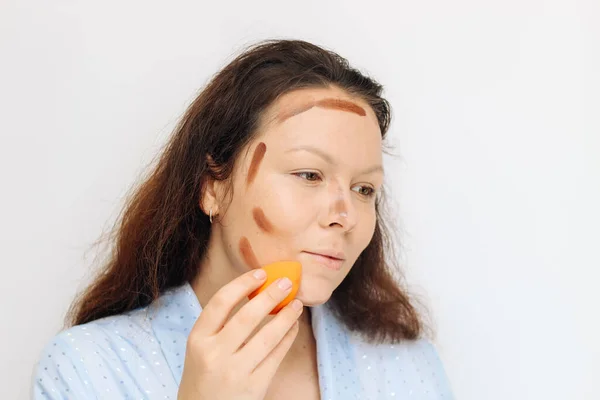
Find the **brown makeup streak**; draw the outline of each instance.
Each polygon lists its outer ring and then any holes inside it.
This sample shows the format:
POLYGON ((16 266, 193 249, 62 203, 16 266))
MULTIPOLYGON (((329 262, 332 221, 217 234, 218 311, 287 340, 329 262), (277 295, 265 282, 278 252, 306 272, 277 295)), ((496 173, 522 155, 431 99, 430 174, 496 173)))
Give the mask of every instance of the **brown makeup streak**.
POLYGON ((247 186, 251 185, 251 184, 256 176, 258 169, 263 158, 266 152, 266 147, 265 143, 261 142, 257 146, 254 152, 253 158, 250 165, 248 172, 247 181, 247 186))
POLYGON ((245 236, 240 239, 239 246, 240 252, 246 263, 249 266, 253 269, 257 269, 260 268, 260 265, 249 241, 245 236))
POLYGON ((333 209, 334 213, 339 214, 343 212, 345 212, 345 205, 343 200, 342 199, 338 199, 335 203, 333 207, 333 209))
POLYGON ((255 207, 252 211, 253 217, 256 223, 260 229, 267 233, 273 233, 274 229, 273 225, 272 224, 268 219, 261 208, 257 207, 255 207))
POLYGON ((365 116, 366 112, 363 108, 352 102, 346 100, 331 98, 326 98, 316 102, 312 101, 295 109, 286 112, 282 112, 277 119, 280 124, 289 118, 302 113, 316 106, 325 108, 334 109, 356 113, 361 116, 365 116))
POLYGON ((365 110, 361 107, 351 102, 346 100, 329 98, 330 99, 324 99, 317 102, 315 106, 318 106, 326 108, 337 109, 344 111, 352 112, 361 116, 365 116, 366 114, 365 110))

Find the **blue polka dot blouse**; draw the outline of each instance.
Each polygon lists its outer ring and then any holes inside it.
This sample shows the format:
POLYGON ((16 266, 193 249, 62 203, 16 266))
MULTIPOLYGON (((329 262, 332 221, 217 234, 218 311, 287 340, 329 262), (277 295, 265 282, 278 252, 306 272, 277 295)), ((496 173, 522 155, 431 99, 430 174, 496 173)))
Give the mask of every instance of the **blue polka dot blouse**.
MULTIPOLYGON (((189 283, 166 293, 149 306, 126 313, 105 318, 71 328, 57 335, 45 347, 36 366, 32 384, 32 398, 40 399, 176 399, 178 387, 182 375, 187 337, 202 308, 189 283)), ((312 326, 316 341, 321 400, 378 399, 409 399, 414 400, 453 399, 450 385, 435 347, 426 339, 392 345, 371 345, 343 328, 326 306, 311 307, 312 326)))

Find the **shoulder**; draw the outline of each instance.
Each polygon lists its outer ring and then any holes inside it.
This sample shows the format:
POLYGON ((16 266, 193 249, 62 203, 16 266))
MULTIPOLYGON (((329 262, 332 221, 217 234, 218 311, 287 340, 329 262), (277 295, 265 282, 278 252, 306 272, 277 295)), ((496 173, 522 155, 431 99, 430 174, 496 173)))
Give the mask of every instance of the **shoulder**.
POLYGON ((113 316, 70 328, 56 335, 44 347, 35 368, 33 379, 33 399, 76 398, 119 397, 128 386, 134 386, 140 368, 148 361, 148 357, 156 346, 146 309, 140 309, 129 313, 113 316), (98 396, 99 392, 105 396, 98 396))
POLYGON ((405 364, 412 364, 417 367, 421 367, 424 369, 432 369, 443 370, 443 364, 436 347, 433 342, 426 338, 421 338, 414 340, 407 340, 399 343, 391 344, 386 343, 382 344, 376 344, 368 342, 360 338, 353 337, 352 341, 358 353, 363 353, 361 359, 365 359, 370 356, 373 357, 386 364, 392 365, 405 364))
POLYGON ((382 386, 391 388, 390 392, 400 393, 410 396, 419 393, 425 399, 453 399, 451 387, 443 363, 435 345, 428 338, 422 338, 415 340, 409 340, 393 344, 374 344, 355 337, 352 341, 355 347, 358 371, 365 370, 364 374, 369 376, 370 380, 374 376, 367 371, 374 370, 376 378, 382 386))

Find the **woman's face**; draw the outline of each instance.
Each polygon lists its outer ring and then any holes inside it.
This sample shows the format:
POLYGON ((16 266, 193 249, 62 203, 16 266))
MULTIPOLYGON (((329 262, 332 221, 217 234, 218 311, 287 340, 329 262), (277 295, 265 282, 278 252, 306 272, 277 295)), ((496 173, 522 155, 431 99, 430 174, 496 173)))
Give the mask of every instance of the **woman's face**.
POLYGON ((296 260, 302 264, 302 281, 297 297, 306 305, 313 306, 326 302, 335 288, 340 284, 373 236, 376 221, 375 200, 383 182, 381 134, 376 116, 366 102, 359 100, 336 88, 296 90, 280 97, 265 113, 259 134, 243 151, 236 163, 233 174, 233 192, 230 203, 213 228, 219 230, 220 244, 236 270, 240 273, 275 261, 296 260))

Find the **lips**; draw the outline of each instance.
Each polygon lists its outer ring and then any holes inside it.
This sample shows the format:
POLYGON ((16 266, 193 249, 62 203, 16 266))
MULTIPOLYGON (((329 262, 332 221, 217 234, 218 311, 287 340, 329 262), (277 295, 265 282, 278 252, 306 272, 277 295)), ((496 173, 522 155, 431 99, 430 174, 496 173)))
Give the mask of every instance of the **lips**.
POLYGON ((344 261, 345 257, 343 253, 327 250, 320 250, 316 251, 305 251, 306 255, 307 254, 318 263, 330 269, 335 270, 340 270, 344 261))
POLYGON ((325 256, 331 258, 343 261, 346 258, 343 252, 333 251, 335 250, 322 249, 324 250, 305 251, 308 253, 325 256))

